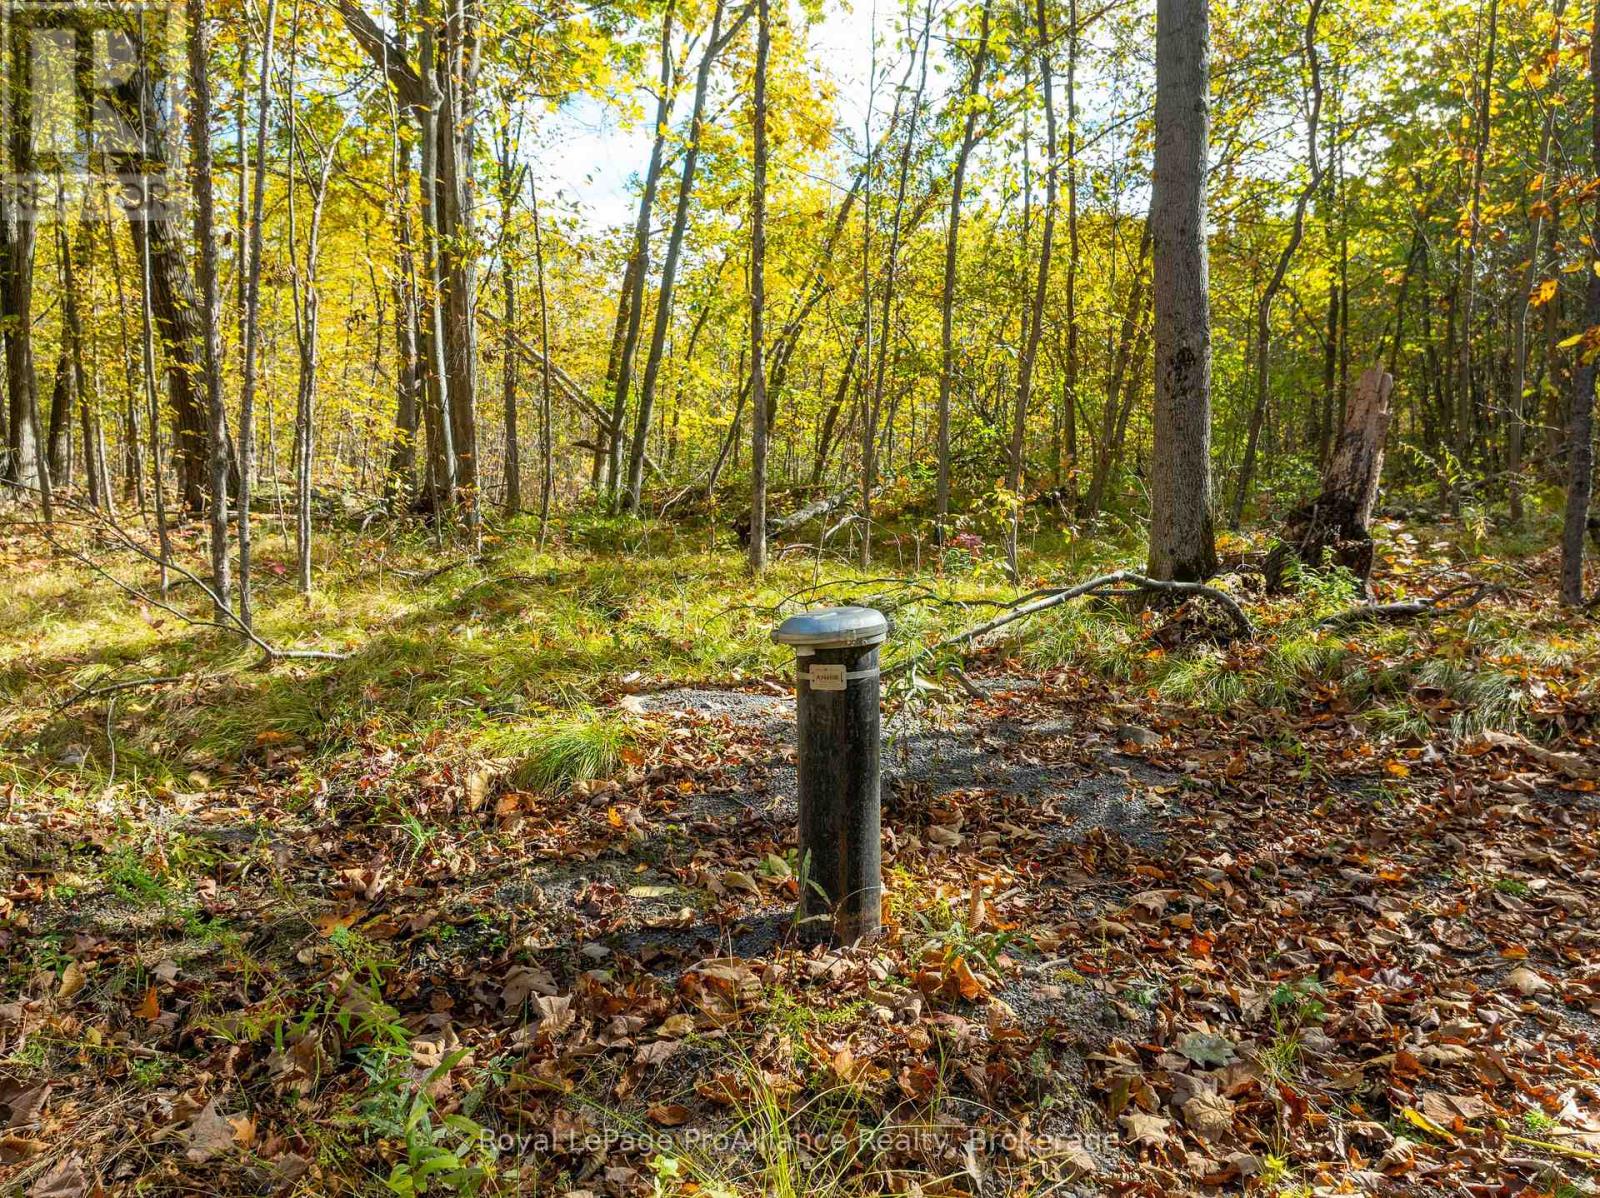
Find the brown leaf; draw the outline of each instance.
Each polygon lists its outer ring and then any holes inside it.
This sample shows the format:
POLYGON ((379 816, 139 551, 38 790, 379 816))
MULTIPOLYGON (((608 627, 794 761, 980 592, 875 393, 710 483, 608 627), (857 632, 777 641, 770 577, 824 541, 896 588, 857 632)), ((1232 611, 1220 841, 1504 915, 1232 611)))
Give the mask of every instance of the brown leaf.
POLYGON ((61 977, 57 994, 58 1001, 68 1001, 80 992, 86 984, 86 973, 80 964, 75 961, 70 961, 66 966, 61 977))
POLYGON ((535 1005, 540 1014, 539 1032, 552 1037, 574 1024, 576 1016, 572 1008, 572 996, 542 995, 535 1000, 535 1005))
POLYGON ((557 993, 558 987, 552 975, 545 969, 518 966, 508 973, 502 989, 501 1002, 508 1010, 518 1008, 532 995, 552 996, 557 993))
POLYGON ((161 1011, 158 994, 155 986, 151 985, 147 989, 143 1000, 134 1012, 137 1017, 149 1023, 155 1023, 161 1016, 161 1011))
POLYGON ((1119 1117, 1119 1121, 1125 1129, 1125 1135, 1131 1144, 1159 1147, 1167 1142, 1170 1120, 1133 1109, 1119 1117))
POLYGON ((10 1086, 0 1090, 0 1108, 7 1109, 8 1115, 5 1126, 13 1128, 20 1127, 37 1121, 52 1090, 50 1083, 26 1088, 10 1086))
POLYGON ((1200 1091, 1184 1103, 1181 1110, 1184 1123, 1202 1139, 1213 1142, 1225 1139, 1233 1130, 1234 1104, 1220 1095, 1207 1091, 1200 1091))
POLYGON ((193 1118, 185 1135, 184 1140, 187 1158, 196 1163, 202 1163, 235 1145, 237 1130, 234 1123, 218 1111, 217 1099, 212 1098, 193 1118))
POLYGON ((688 1121, 691 1116, 690 1109, 681 1104, 663 1104, 659 1103, 650 1105, 647 1110, 647 1117, 656 1124, 669 1127, 679 1126, 688 1121))
POLYGON ((81 1157, 70 1156, 55 1165, 37 1178, 27 1192, 28 1198, 82 1198, 90 1192, 90 1180, 81 1157))

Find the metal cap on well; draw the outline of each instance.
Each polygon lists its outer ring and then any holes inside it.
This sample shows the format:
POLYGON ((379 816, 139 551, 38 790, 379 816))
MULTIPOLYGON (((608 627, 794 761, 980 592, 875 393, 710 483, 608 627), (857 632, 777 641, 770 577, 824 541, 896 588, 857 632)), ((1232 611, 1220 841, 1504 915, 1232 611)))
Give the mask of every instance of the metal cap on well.
POLYGON ((817 648, 858 646, 879 644, 887 638, 888 625, 884 616, 877 610, 865 607, 849 606, 814 609, 788 618, 772 634, 773 641, 782 644, 817 648))

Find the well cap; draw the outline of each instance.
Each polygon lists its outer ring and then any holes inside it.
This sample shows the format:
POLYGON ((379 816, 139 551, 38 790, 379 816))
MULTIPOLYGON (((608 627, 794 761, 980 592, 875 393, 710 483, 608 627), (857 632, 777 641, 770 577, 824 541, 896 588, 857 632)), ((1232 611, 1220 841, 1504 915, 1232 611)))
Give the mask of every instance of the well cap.
POLYGON ((883 614, 872 608, 856 606, 822 608, 800 613, 785 620, 772 634, 773 641, 782 644, 817 648, 871 645, 882 643, 887 638, 888 624, 883 614))

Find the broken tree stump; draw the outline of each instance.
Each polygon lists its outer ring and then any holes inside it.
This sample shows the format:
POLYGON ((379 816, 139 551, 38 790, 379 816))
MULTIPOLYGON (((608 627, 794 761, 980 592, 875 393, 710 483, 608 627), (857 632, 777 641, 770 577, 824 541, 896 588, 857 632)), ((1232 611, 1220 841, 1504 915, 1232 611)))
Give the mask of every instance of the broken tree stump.
POLYGON ((1313 569, 1336 565, 1348 569, 1359 579, 1364 592, 1370 580, 1374 554, 1370 523, 1377 497, 1391 412, 1392 376, 1376 365, 1363 372, 1348 407, 1343 427, 1322 476, 1320 493, 1316 499, 1295 509, 1285 522, 1280 544, 1269 554, 1265 568, 1268 590, 1281 590, 1284 573, 1291 555, 1313 569))

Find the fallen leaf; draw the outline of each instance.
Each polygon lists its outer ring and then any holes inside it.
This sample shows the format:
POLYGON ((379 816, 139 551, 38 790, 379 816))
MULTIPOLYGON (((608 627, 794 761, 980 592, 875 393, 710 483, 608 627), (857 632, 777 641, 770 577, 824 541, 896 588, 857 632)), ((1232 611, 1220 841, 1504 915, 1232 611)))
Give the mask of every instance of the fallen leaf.
POLYGON ((1131 1144, 1159 1147, 1167 1142, 1170 1120, 1135 1110, 1124 1114, 1118 1119, 1126 1130, 1126 1137, 1131 1144))
POLYGON ((57 993, 58 1001, 68 1001, 80 992, 86 984, 86 973, 80 964, 70 960, 63 971, 57 993))
POLYGON ((1196 1031, 1188 1033, 1179 1040, 1176 1046, 1177 1051, 1196 1065, 1217 1066, 1225 1065, 1234 1058, 1235 1045, 1225 1037, 1216 1034, 1196 1031))
POLYGON ((1230 1134, 1233 1128, 1234 1104, 1220 1095, 1209 1091, 1200 1091, 1182 1105, 1181 1112, 1184 1123, 1202 1139, 1213 1142, 1221 1140, 1230 1134))
POLYGON ((73 1155, 62 1160, 37 1178, 27 1192, 28 1198, 82 1198, 89 1192, 90 1180, 81 1157, 73 1155))
POLYGON ((1510 971, 1506 978, 1507 984, 1526 997, 1550 991, 1553 987, 1551 983, 1526 966, 1517 966, 1510 971))
POLYGON ((236 1141, 236 1129, 234 1123, 219 1112, 217 1098, 212 1098, 194 1117, 185 1134, 185 1154, 191 1162, 202 1163, 233 1147, 236 1141))

